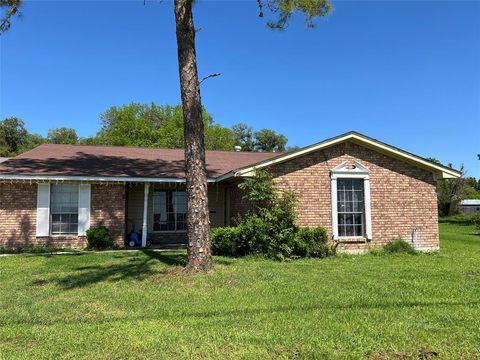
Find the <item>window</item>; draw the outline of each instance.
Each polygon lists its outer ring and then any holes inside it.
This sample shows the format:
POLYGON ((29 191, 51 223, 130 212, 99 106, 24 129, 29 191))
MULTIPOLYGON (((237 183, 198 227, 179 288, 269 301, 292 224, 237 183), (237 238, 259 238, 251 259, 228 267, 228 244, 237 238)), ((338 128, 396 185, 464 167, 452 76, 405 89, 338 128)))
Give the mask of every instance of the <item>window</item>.
POLYGON ((78 208, 79 188, 77 184, 51 184, 51 235, 59 235, 78 234, 78 208))
POLYGON ((186 214, 187 210, 186 191, 157 190, 154 193, 153 205, 154 221, 154 231, 181 231, 186 230, 186 214))
POLYGON ((372 241, 371 201, 370 194, 370 170, 357 161, 349 162, 345 161, 340 164, 331 170, 331 192, 332 234, 334 240, 339 240, 340 237, 362 237, 372 241))
POLYGON ((338 236, 365 236, 364 196, 363 179, 343 179, 339 178, 337 181, 337 203, 338 225, 338 236))

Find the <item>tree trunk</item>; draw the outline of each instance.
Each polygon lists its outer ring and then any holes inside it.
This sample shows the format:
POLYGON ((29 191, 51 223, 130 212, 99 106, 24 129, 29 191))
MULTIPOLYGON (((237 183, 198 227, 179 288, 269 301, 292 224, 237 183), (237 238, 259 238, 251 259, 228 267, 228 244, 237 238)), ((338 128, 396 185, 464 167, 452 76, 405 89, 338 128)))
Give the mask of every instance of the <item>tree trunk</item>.
POLYGON ((178 52, 179 70, 184 121, 185 163, 187 203, 187 221, 188 259, 189 265, 195 269, 209 269, 211 265, 210 230, 208 203, 207 180, 205 162, 204 129, 202 117, 202 110, 196 60, 195 39, 195 31, 192 10, 192 0, 175 0, 174 5, 176 24, 176 32, 178 52))

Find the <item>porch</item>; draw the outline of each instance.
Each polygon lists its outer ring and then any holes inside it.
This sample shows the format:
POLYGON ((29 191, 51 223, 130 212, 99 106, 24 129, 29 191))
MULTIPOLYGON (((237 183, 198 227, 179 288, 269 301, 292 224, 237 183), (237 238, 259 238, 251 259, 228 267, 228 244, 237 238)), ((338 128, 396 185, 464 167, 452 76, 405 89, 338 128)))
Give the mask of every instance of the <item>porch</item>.
MULTIPOLYGON (((141 246, 145 248, 149 242, 152 247, 173 248, 181 247, 187 244, 186 224, 187 202, 186 204, 185 182, 173 183, 142 183, 126 184, 126 243, 128 244, 131 232, 134 231, 141 234, 141 246)), ((230 225, 230 188, 222 184, 215 183, 208 186, 208 196, 211 228, 230 225)))

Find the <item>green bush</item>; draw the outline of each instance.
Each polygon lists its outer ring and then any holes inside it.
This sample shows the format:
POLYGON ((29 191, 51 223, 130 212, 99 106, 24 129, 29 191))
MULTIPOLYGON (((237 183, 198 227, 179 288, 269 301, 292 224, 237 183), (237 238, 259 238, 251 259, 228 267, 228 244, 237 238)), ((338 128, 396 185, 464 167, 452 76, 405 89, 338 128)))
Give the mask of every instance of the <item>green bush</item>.
POLYGON ((282 260, 289 258, 318 257, 320 258, 330 255, 328 244, 327 230, 321 227, 313 228, 298 228, 284 229, 277 232, 276 226, 273 226, 257 216, 253 215, 247 218, 239 225, 235 227, 226 227, 213 229, 212 234, 212 251, 214 255, 240 257, 249 255, 262 256, 273 259, 282 260))
POLYGON ((94 249, 101 250, 113 247, 113 241, 111 237, 108 228, 102 226, 97 227, 93 227, 86 231, 86 236, 89 248, 94 249))
POLYGON ((216 255, 227 256, 242 256, 241 251, 239 248, 239 227, 221 227, 212 229, 211 237, 211 241, 212 253, 216 255))
POLYGON ((391 254, 396 253, 401 253, 416 254, 417 252, 413 246, 407 242, 401 239, 397 239, 390 242, 383 247, 383 250, 387 253, 391 254))
POLYGON ((288 245, 295 234, 293 230, 285 229, 281 229, 280 224, 273 225, 273 223, 267 221, 256 215, 251 215, 243 219, 243 220, 238 226, 213 229, 211 238, 212 242, 212 250, 213 254, 218 255, 238 257, 249 255, 263 256, 274 259, 284 259, 290 256, 291 251, 288 245))
POLYGON ((292 245, 292 255, 300 257, 325 257, 329 255, 328 239, 328 235, 326 229, 321 227, 310 228, 304 227, 299 229, 297 233, 293 244, 292 245))
POLYGON ((480 214, 476 214, 471 217, 473 223, 478 231, 480 231, 480 214))
POLYGON ((296 210, 297 198, 292 191, 281 192, 277 190, 271 177, 268 173, 258 171, 255 177, 246 179, 239 187, 245 193, 244 200, 249 202, 253 209, 242 218, 238 219, 236 228, 217 228, 212 231, 212 252, 216 255, 233 256, 237 257, 249 255, 263 256, 268 258, 281 260, 288 258, 307 257, 322 257, 328 255, 327 239, 328 241, 326 230, 320 227, 312 229, 305 228, 301 229, 296 225, 297 214, 296 210))

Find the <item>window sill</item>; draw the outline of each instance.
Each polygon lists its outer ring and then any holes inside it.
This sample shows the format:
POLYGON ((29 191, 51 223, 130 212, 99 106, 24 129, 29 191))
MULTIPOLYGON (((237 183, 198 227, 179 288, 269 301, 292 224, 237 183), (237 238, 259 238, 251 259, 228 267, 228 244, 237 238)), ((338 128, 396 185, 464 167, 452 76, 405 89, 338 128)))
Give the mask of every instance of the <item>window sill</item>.
POLYGON ((36 236, 36 238, 62 238, 71 239, 80 238, 84 238, 87 236, 83 235, 80 236, 76 234, 49 234, 51 235, 41 236, 36 236))
POLYGON ((369 241, 367 238, 368 237, 360 236, 340 236, 335 240, 344 243, 365 243, 369 241))

